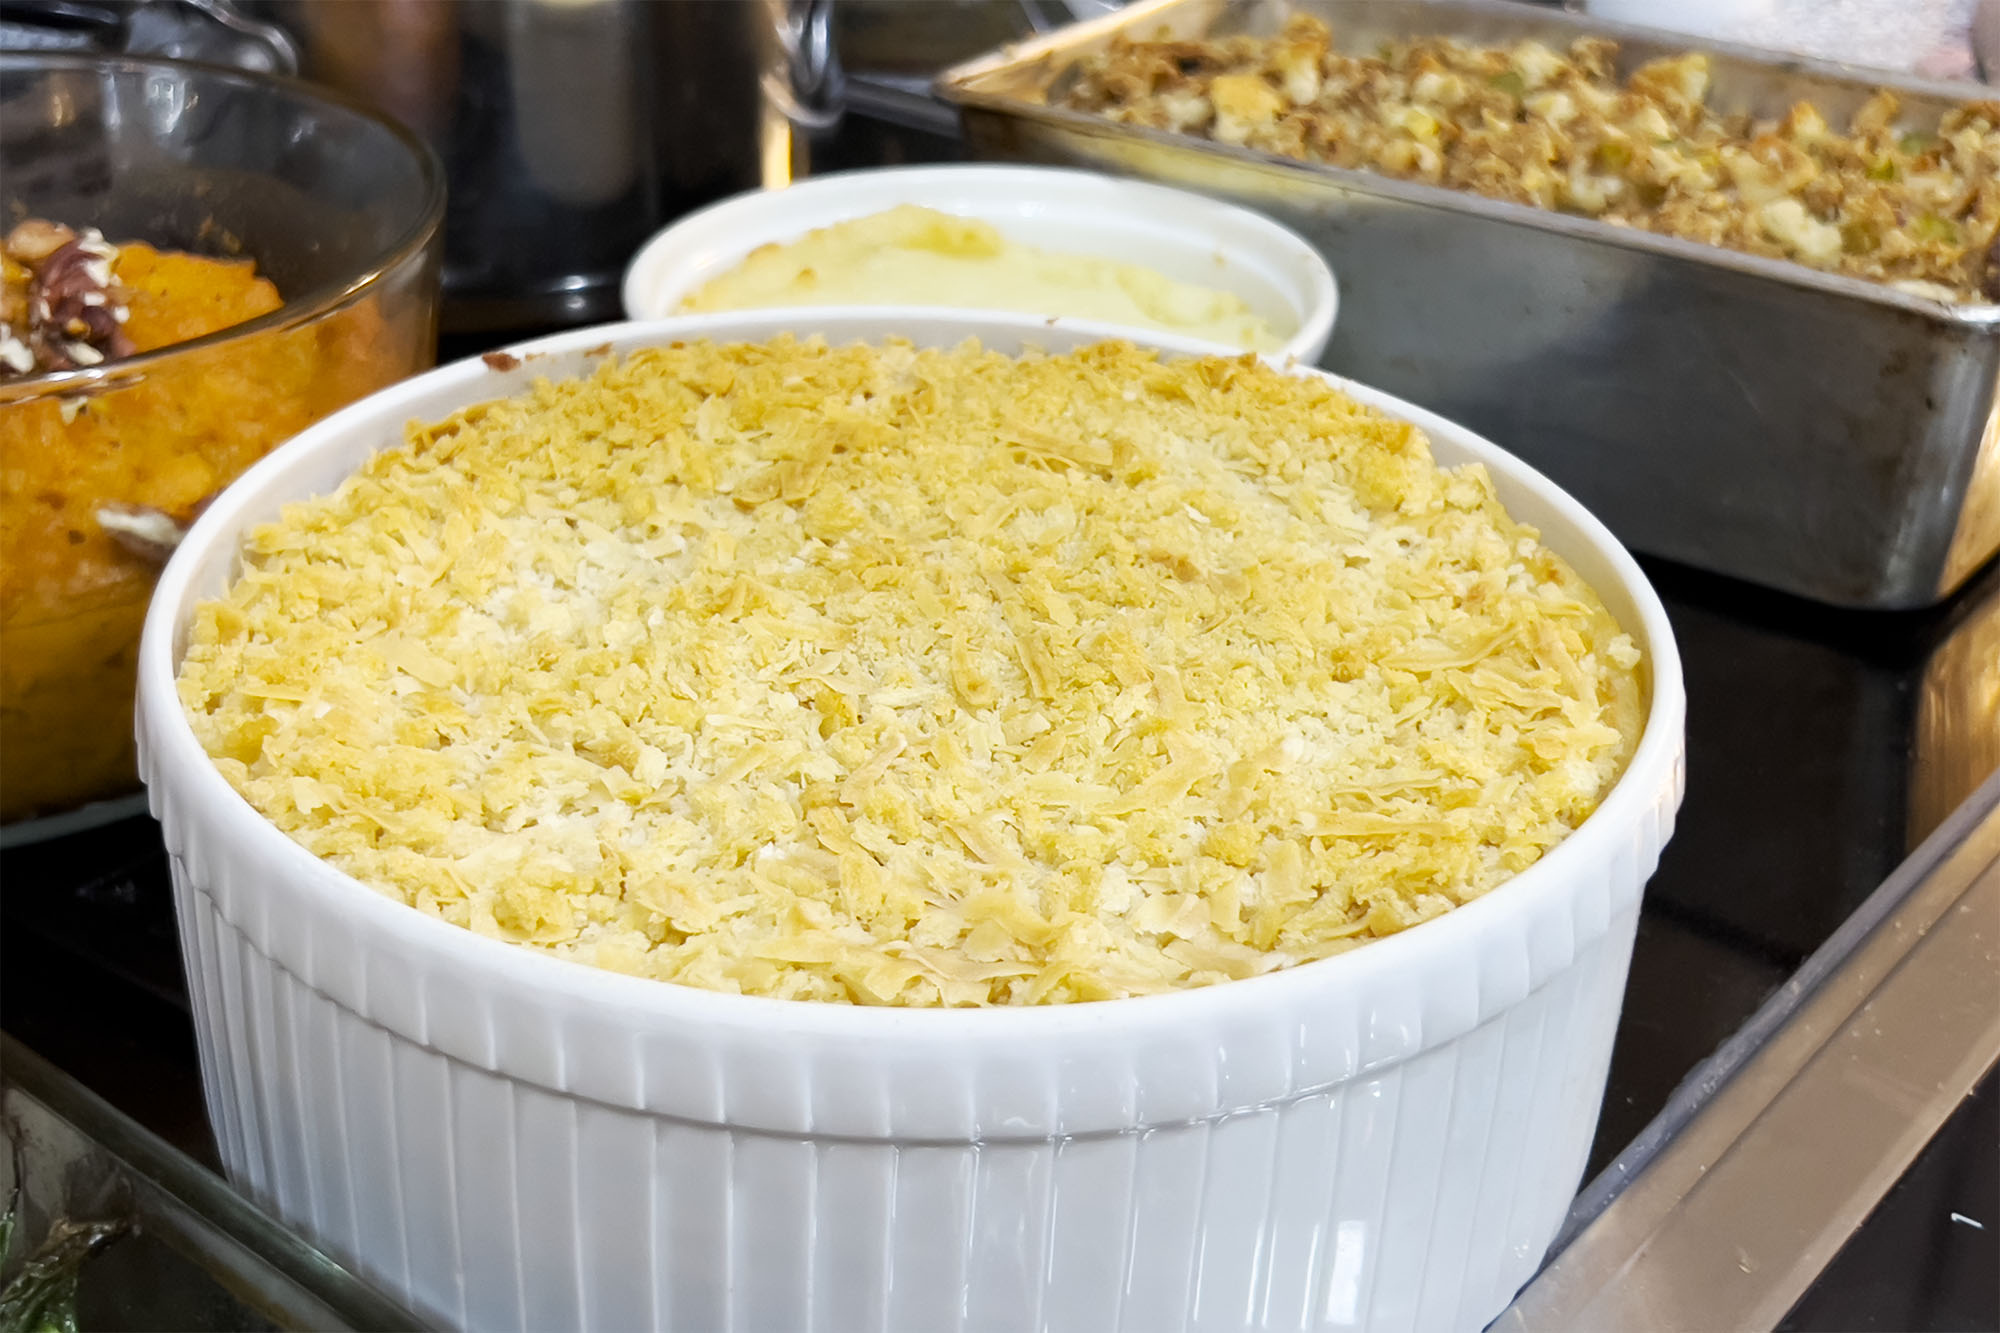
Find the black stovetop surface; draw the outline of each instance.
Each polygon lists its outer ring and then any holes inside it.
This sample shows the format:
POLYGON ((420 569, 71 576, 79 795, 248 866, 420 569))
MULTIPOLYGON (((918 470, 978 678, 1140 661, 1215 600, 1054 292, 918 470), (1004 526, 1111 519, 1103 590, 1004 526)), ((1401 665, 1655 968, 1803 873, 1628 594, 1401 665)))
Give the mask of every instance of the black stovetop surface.
MULTIPOLYGON (((1921 708, 1928 672, 1952 638, 2000 610, 2000 564, 1990 567, 1943 607, 1913 614, 1837 612, 1662 562, 1645 562, 1671 614, 1685 664, 1688 696, 1688 790, 1673 839, 1647 892, 1606 1097, 1588 1171, 1593 1175, 1654 1117, 1687 1073, 1727 1038, 1837 927, 1969 788, 1940 794, 1933 734, 1921 708)), ((158 827, 145 816, 0 854, 0 1019, 6 1030, 197 1159, 213 1164, 158 827)), ((2000 1327, 2000 1096, 1991 1073, 1786 1321, 1797 1329, 1967 1329, 2000 1327)), ((952 157, 950 141, 852 119, 837 142, 816 147, 816 167, 952 157)), ((483 349, 466 343, 442 348, 447 358, 483 349)))

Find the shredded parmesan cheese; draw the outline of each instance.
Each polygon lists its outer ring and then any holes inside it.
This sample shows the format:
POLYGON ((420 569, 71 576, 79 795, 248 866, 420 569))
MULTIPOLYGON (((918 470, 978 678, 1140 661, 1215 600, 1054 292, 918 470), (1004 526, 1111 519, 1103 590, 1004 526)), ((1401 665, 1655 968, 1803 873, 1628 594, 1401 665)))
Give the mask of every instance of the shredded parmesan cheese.
POLYGON ((869 1004, 1021 1004, 1107 999, 1256 976, 1402 930, 1495 888, 1577 828, 1621 769, 1641 724, 1639 653, 1587 587, 1500 506, 1481 467, 1438 469, 1419 430, 1249 358, 1172 361, 1114 342, 1061 357, 778 341, 765 345, 674 345, 419 427, 331 495, 295 505, 249 537, 239 579, 195 615, 179 688, 199 737, 236 790, 300 844, 384 893, 461 927, 607 968, 718 990, 869 1004))

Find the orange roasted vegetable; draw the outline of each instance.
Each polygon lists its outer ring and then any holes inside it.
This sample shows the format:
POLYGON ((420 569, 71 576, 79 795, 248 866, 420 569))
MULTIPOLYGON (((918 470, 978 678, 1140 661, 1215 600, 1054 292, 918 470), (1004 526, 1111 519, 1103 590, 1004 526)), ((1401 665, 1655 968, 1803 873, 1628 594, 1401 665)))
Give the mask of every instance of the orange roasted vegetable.
MULTIPOLYGON (((0 823, 59 809, 126 790, 136 783, 131 713, 138 634, 147 601, 175 528, 255 460, 317 418, 395 378, 403 359, 381 345, 382 320, 372 298, 296 328, 264 331, 152 361, 143 355, 230 328, 281 308, 282 296, 248 261, 210 258, 134 244, 118 245, 109 260, 109 302, 129 312, 119 322, 128 345, 94 363, 57 329, 44 339, 72 366, 105 365, 109 378, 83 397, 42 395, 0 404, 0 823), (135 356, 129 377, 117 373, 121 356, 135 356)), ((34 265, 17 261, 9 250, 7 315, 32 318, 34 265)), ((18 347, 37 341, 11 320, 5 331, 18 347)), ((71 367, 39 360, 34 370, 71 367)))

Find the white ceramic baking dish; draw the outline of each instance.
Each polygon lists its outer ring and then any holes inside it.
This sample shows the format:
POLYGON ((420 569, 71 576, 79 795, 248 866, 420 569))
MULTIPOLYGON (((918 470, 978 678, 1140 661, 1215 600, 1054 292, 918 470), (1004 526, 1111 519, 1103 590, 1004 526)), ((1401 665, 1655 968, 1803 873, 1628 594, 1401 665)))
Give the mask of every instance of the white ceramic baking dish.
MULTIPOLYGON (((332 489, 406 424, 592 366, 597 356, 681 338, 765 339, 797 318, 756 312, 584 330, 521 347, 516 369, 460 362, 385 391, 314 426, 252 469, 203 515, 161 578, 140 649, 141 766, 166 835, 210 1115, 230 1177, 242 1190, 429 1319, 480 1329, 880 1330, 1477 1329, 1534 1273, 1577 1186, 1599 1108, 1639 904, 1681 795, 1684 697, 1679 662, 1665 613, 1635 563, 1591 516, 1525 465, 1454 425, 1364 388, 1350 393, 1421 424, 1441 461, 1483 460, 1507 503, 1588 579, 1645 650, 1651 671, 1647 728, 1628 770, 1584 826, 1517 879, 1437 920, 1350 953, 1261 978, 1155 997, 1033 1010, 889 1010, 730 996, 602 972, 465 932, 378 895, 308 854, 242 802, 210 763, 184 718, 173 685, 191 607, 230 579, 243 533, 289 501, 332 489)), ((1078 341, 1038 321, 824 311, 813 324, 836 342, 898 334, 932 346, 976 335, 999 350, 1078 341)))
MULTIPOLYGON (((1324 258, 1298 234, 1254 211, 1173 188, 1072 169, 1012 166, 958 165, 870 169, 825 175, 783 189, 743 193, 689 215, 652 237, 629 264, 623 286, 624 313, 635 320, 675 316, 683 299, 766 244, 791 242, 816 229, 910 203, 986 221, 1011 241, 1051 250, 1138 264, 1183 281, 1232 292, 1285 339, 1277 355, 1314 365, 1326 348, 1337 313, 1337 283, 1324 258)), ((1052 324, 1089 336, 1149 337, 1152 331, 1053 315, 1052 324)), ((925 307, 882 307, 881 313, 918 317, 936 312, 925 307)))

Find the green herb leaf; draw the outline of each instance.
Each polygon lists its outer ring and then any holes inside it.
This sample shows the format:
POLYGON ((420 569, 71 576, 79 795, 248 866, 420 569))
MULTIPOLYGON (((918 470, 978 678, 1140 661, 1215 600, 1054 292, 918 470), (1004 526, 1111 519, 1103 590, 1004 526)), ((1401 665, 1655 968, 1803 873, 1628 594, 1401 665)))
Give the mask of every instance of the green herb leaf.
MULTIPOLYGON (((79 1270, 87 1257, 127 1229, 124 1221, 87 1223, 57 1219, 42 1243, 26 1260, 19 1271, 0 1288, 0 1333, 77 1333, 76 1296, 79 1270)), ((10 1207, 0 1228, 0 1240, 10 1240, 15 1221, 14 1209, 10 1207)))
POLYGON ((1959 240, 1959 231, 1955 223, 1935 213, 1926 213, 1917 220, 1914 229, 1917 236, 1920 240, 1956 244, 1959 240))

